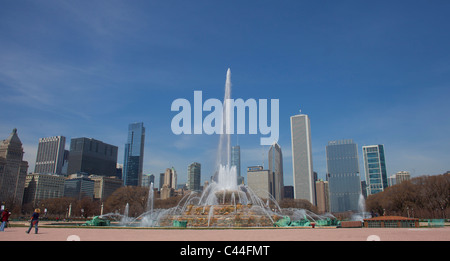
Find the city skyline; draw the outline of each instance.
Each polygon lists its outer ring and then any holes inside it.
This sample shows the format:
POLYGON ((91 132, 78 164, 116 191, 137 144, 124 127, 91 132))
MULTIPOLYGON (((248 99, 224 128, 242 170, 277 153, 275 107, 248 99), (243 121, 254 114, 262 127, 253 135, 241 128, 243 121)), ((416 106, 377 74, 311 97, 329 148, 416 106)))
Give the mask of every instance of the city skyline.
MULTIPOLYGON (((412 177, 428 174, 438 174, 447 171, 450 122, 445 118, 445 111, 450 111, 446 98, 450 95, 449 80, 450 40, 449 3, 439 1, 425 4, 413 0, 406 5, 396 1, 367 6, 359 2, 329 3, 308 3, 288 2, 272 4, 231 2, 227 3, 180 3, 176 5, 148 2, 121 3, 100 1, 89 5, 85 2, 50 2, 40 3, 24 1, 19 3, 8 1, 0 11, 0 82, 1 136, 7 137, 13 128, 18 128, 30 170, 34 169, 39 137, 65 136, 68 140, 78 137, 91 137, 119 147, 118 162, 123 165, 124 145, 127 139, 127 125, 131 122, 144 122, 149 134, 146 140, 143 172, 157 174, 172 166, 177 170, 181 182, 187 182, 186 166, 193 162, 202 163, 202 180, 208 179, 214 168, 218 137, 214 135, 173 135, 170 131, 170 121, 175 114, 169 110, 171 102, 179 97, 191 100, 193 90, 202 90, 205 98, 223 98, 224 77, 227 67, 233 70, 233 98, 280 99, 280 145, 283 149, 284 185, 292 185, 293 179, 289 117, 301 110, 311 118, 311 138, 314 170, 324 179, 326 171, 326 145, 329 140, 352 139, 358 144, 358 153, 362 156, 362 145, 384 144, 389 176, 403 170, 409 171, 412 177)), ((241 167, 267 164, 268 146, 259 146, 260 135, 233 135, 232 144, 241 146, 241 167)))

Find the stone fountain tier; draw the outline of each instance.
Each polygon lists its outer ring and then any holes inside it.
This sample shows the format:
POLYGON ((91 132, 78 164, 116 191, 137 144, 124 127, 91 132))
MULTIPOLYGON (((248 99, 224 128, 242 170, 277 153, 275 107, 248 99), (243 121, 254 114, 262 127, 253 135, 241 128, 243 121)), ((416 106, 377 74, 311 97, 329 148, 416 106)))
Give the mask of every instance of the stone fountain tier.
POLYGON ((176 223, 185 222, 187 227, 272 227, 274 220, 278 220, 280 217, 275 215, 269 216, 258 206, 237 204, 218 204, 220 205, 201 206, 189 205, 184 213, 180 215, 175 215, 169 216, 160 221, 160 226, 172 226, 176 223))

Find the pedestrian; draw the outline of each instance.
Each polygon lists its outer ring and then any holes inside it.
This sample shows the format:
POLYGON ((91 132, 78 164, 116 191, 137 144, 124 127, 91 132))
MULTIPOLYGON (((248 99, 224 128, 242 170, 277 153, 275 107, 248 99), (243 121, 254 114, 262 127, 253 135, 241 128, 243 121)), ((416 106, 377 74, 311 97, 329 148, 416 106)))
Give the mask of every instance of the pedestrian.
POLYGON ((8 221, 9 217, 11 214, 8 209, 6 209, 2 212, 1 217, 0 221, 1 219, 0 231, 4 231, 4 229, 8 221))
POLYGON ((39 217, 40 209, 38 208, 36 208, 33 213, 30 220, 30 226, 28 230, 28 231, 25 232, 29 234, 33 226, 35 227, 35 234, 39 233, 38 232, 38 227, 39 217))

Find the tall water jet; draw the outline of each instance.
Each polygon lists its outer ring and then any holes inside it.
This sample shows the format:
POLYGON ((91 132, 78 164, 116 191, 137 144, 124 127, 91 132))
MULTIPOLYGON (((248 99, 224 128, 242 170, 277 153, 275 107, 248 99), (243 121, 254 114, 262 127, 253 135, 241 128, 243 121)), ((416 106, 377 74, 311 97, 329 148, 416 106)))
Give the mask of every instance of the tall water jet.
POLYGON ((154 186, 152 181, 150 184, 150 185, 148 193, 147 206, 146 211, 151 213, 153 212, 154 202, 154 186))
POLYGON ((220 134, 217 159, 216 181, 218 190, 238 190, 237 181, 237 171, 235 166, 231 166, 231 145, 230 134, 232 125, 231 122, 231 113, 233 113, 232 108, 230 105, 229 101, 231 98, 231 71, 229 67, 226 76, 225 89, 223 105, 222 128, 222 133, 220 134))
POLYGON ((231 97, 231 71, 229 67, 226 75, 225 90, 223 103, 223 107, 222 122, 221 121, 222 128, 222 132, 220 135, 218 151, 217 162, 216 166, 225 165, 230 165, 231 145, 230 139, 229 128, 231 127, 230 123, 231 117, 230 119, 231 108, 229 102, 227 102, 231 97))
POLYGON ((119 224, 122 226, 126 226, 130 221, 130 218, 128 217, 129 213, 129 203, 126 203, 124 211, 123 216, 122 216, 119 224))
POLYGON ((126 203, 126 205, 124 211, 124 215, 123 213, 124 217, 128 218, 129 212, 129 203, 126 203))
POLYGON ((358 202, 358 209, 360 213, 364 213, 366 211, 365 207, 366 209, 365 204, 365 200, 363 194, 360 194, 358 202))
POLYGON ((363 221, 366 218, 370 217, 370 214, 366 212, 365 198, 364 197, 362 193, 361 193, 358 200, 358 213, 353 214, 351 218, 353 220, 359 221, 363 221))

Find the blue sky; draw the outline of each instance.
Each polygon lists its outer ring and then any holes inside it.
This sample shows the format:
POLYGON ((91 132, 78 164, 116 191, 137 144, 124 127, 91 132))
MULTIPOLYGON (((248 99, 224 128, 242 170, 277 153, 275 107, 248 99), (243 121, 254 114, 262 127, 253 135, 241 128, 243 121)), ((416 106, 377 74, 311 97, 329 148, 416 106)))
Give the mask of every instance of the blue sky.
MULTIPOLYGON (((385 144, 388 175, 401 170, 410 171, 413 176, 442 173, 449 170, 450 124, 449 118, 450 74, 450 2, 446 1, 169 1, 0 1, 0 136, 6 138, 13 128, 17 128, 25 150, 25 158, 30 164, 29 171, 33 171, 39 137, 62 135, 71 138, 86 136, 119 146, 118 162, 123 163, 123 151, 129 123, 143 121, 146 128, 146 138, 144 172, 157 175, 173 165, 177 170, 180 182, 186 181, 187 165, 194 161, 202 163, 202 179, 207 180, 213 171, 218 139, 217 135, 174 135, 169 127, 175 113, 170 110, 171 102, 180 97, 193 101, 193 90, 202 90, 204 99, 223 98, 226 70, 232 68, 232 98, 280 99, 280 143, 284 156, 285 185, 292 185, 292 169, 289 118, 300 110, 310 116, 311 122, 314 169, 324 178, 326 171, 325 147, 330 140, 353 139, 361 150, 362 145, 385 144)), ((241 146, 242 172, 246 176, 246 166, 266 164, 268 147, 259 146, 259 135, 240 135, 231 139, 241 146)), ((364 171, 361 163, 360 170, 364 180, 364 171)))

